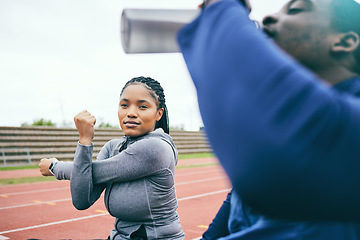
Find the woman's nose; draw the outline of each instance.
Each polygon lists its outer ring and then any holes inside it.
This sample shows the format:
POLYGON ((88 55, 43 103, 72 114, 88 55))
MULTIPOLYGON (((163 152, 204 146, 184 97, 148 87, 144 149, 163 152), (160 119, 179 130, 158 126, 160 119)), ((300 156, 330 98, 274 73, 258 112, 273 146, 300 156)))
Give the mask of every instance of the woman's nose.
POLYGON ((137 117, 137 108, 133 106, 132 106, 128 108, 127 116, 129 117, 133 117, 131 118, 136 117, 137 117))

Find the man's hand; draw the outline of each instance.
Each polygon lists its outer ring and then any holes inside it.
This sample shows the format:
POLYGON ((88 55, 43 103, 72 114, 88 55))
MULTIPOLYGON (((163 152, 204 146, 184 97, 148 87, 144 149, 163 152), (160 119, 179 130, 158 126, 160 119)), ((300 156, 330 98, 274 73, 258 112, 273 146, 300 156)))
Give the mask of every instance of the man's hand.
POLYGON ((78 114, 74 117, 74 121, 77 129, 79 133, 79 140, 82 145, 91 145, 92 141, 94 137, 94 126, 96 122, 96 118, 87 111, 85 110, 78 114))
POLYGON ((40 160, 40 164, 39 165, 40 171, 43 176, 53 176, 53 175, 49 170, 49 168, 51 164, 54 161, 52 160, 56 160, 56 158, 44 158, 40 160))

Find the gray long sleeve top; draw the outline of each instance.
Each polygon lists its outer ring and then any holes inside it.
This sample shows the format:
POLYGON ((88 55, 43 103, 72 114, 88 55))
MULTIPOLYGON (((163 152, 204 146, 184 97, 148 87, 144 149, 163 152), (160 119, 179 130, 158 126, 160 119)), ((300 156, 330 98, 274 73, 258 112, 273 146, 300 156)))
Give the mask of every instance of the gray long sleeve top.
POLYGON ((178 206, 175 189, 174 178, 175 166, 177 162, 177 151, 171 137, 161 129, 157 129, 146 135, 136 138, 125 137, 108 141, 101 150, 96 161, 92 161, 93 146, 85 146, 78 143, 73 164, 69 162, 57 162, 53 169, 56 179, 70 179, 73 205, 80 210, 89 208, 100 196, 105 188, 105 204, 107 209, 112 216, 116 217, 115 228, 110 235, 110 239, 126 239, 143 225, 145 227, 148 239, 183 239, 184 235, 176 210, 178 206))

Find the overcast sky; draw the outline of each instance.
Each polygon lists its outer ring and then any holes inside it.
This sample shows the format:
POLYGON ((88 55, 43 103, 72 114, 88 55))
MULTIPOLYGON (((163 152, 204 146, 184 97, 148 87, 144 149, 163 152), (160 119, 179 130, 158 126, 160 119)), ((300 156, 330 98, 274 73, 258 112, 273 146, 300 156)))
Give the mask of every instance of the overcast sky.
MULTIPOLYGON (((25 122, 29 123, 41 118, 55 122, 59 126, 68 125, 73 127, 73 116, 85 108, 96 116, 99 122, 105 122, 118 126, 117 111, 119 94, 126 81, 136 76, 148 76, 160 81, 165 91, 171 126, 183 127, 187 130, 197 130, 202 124, 196 100, 196 92, 181 55, 177 53, 165 54, 144 54, 128 55, 123 52, 120 37, 120 16, 124 8, 179 8, 195 9, 200 1, 194 0, 60 0, 0 0, 0 126, 19 126, 25 122)), ((286 0, 253 0, 253 18, 260 19, 267 13, 278 10, 286 0)))

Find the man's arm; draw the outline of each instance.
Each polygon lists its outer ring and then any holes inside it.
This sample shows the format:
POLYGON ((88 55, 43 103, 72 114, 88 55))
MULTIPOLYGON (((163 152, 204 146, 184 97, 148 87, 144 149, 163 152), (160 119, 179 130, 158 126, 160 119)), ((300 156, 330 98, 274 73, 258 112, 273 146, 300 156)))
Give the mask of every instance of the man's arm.
POLYGON ((336 93, 321 83, 315 76, 292 59, 268 39, 262 32, 258 31, 248 17, 248 11, 238 2, 231 0, 222 0, 207 7, 196 20, 180 31, 179 38, 181 50, 197 90, 200 110, 210 142, 231 180, 235 189, 248 204, 266 214, 283 217, 325 219, 360 219, 360 160, 360 104, 355 99, 336 93))
MULTIPOLYGON (((250 0, 237 0, 246 7, 249 11, 250 13, 252 8, 251 6, 250 1, 250 0)), ((221 1, 222 0, 205 0, 203 3, 203 7, 207 7, 214 3, 221 1)))
POLYGON ((231 192, 229 192, 226 199, 223 203, 221 207, 207 230, 202 236, 202 240, 214 240, 219 238, 224 237, 229 235, 228 225, 230 210, 230 204, 231 192))

